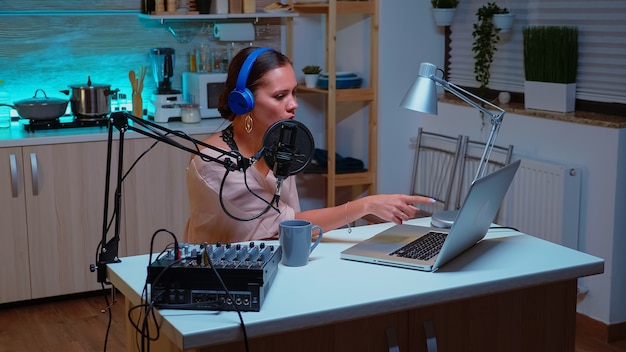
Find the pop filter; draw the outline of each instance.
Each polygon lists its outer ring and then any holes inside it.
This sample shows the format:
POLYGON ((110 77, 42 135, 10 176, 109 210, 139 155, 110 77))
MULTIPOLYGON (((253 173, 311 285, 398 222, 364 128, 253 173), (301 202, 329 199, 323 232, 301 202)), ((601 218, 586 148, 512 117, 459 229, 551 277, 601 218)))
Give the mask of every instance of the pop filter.
POLYGON ((311 161, 314 151, 314 141, 311 133, 305 125, 300 122, 293 120, 282 120, 273 124, 266 132, 263 139, 263 157, 265 162, 279 180, 298 173, 302 171, 311 161))

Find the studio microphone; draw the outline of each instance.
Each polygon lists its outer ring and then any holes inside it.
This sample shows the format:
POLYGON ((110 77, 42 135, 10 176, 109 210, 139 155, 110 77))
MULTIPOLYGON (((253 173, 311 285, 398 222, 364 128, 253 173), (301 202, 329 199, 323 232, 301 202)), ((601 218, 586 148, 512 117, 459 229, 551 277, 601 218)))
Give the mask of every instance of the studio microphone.
POLYGON ((300 122, 293 120, 283 120, 275 123, 270 127, 264 136, 263 143, 263 156, 266 163, 277 179, 277 185, 273 201, 271 202, 277 204, 280 197, 282 183, 288 176, 297 174, 305 168, 310 162, 312 158, 314 150, 314 142, 310 131, 300 122))
POLYGON ((281 181, 288 177, 290 173, 291 166, 297 157, 297 149, 295 145, 297 133, 297 125, 285 123, 280 125, 280 134, 275 146, 275 161, 272 170, 274 175, 281 181))

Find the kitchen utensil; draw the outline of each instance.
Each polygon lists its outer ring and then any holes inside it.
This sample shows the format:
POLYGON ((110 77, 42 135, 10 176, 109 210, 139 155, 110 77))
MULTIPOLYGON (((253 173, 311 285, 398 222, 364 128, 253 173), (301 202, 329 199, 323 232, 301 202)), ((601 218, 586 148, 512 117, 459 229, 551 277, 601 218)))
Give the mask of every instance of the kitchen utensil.
POLYGON ((56 98, 49 98, 42 89, 37 89, 33 97, 31 98, 21 100, 14 102, 14 105, 6 104, 0 104, 1 105, 10 107, 16 110, 21 118, 33 120, 54 120, 65 114, 69 102, 67 100, 56 98), (45 97, 37 97, 38 92, 42 92, 45 97))
POLYGON ((129 73, 129 78, 131 83, 132 91, 132 115, 139 117, 143 117, 143 100, 141 94, 143 87, 143 80, 145 76, 145 67, 141 65, 137 74, 132 69, 129 73))
POLYGON ((131 84, 132 92, 136 92, 137 88, 137 80, 135 71, 131 70, 129 72, 129 79, 131 84))
MULTIPOLYGON (((86 119, 101 118, 107 116, 111 111, 111 96, 120 89, 111 90, 109 84, 93 84, 89 75, 87 84, 70 85, 71 91, 70 103, 72 112, 77 119, 86 119)), ((66 90, 62 92, 69 94, 66 90)))
POLYGON ((138 87, 137 89, 138 93, 141 93, 143 89, 143 86, 146 73, 146 67, 144 66, 140 66, 139 70, 138 87))

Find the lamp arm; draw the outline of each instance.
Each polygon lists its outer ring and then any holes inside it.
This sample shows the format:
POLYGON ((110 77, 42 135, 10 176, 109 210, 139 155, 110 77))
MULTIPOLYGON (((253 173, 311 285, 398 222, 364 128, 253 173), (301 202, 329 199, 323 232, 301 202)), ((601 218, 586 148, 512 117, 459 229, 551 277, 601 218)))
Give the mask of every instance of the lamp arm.
POLYGON ((433 75, 429 78, 438 83, 443 87, 443 88, 483 113, 488 115, 494 123, 501 123, 503 115, 506 114, 504 110, 496 105, 464 89, 454 84, 433 75), (493 113, 471 99, 468 96, 478 101, 483 104, 485 104, 498 111, 497 113, 493 113))
POLYGON ((492 127, 482 155, 479 164, 474 180, 474 181, 486 175, 488 162, 496 140, 505 112, 503 109, 488 101, 454 84, 433 75, 429 78, 440 84, 443 88, 478 110, 490 117, 492 127), (481 103, 489 106, 498 111, 495 113, 487 109, 468 97, 473 98, 481 103))

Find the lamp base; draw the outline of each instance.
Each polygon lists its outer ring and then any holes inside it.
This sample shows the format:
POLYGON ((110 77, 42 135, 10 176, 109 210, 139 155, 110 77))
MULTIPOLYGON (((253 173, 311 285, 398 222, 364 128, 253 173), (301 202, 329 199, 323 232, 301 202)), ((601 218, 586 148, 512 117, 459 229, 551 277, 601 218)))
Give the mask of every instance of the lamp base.
POLYGON ((458 214, 458 210, 449 210, 447 211, 443 211, 433 214, 431 220, 431 225, 434 227, 448 229, 446 228, 451 228, 458 214))

